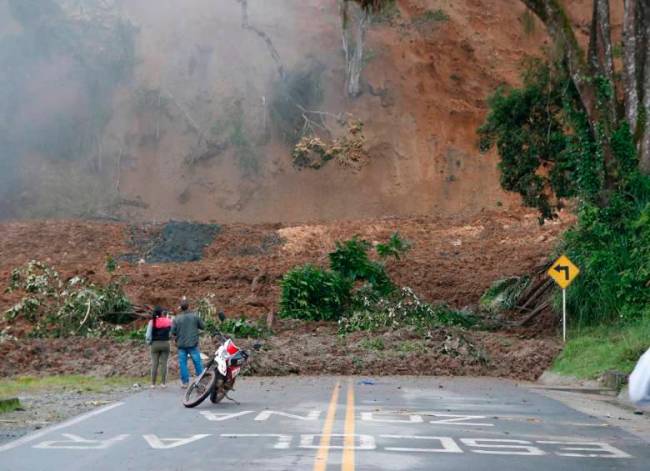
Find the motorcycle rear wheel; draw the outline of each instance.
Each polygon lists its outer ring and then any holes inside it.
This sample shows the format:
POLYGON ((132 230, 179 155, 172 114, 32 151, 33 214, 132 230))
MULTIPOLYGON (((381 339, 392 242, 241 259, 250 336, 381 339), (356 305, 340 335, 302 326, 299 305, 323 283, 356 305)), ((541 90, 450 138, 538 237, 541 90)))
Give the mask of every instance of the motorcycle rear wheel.
POLYGON ((197 406, 207 398, 215 388, 217 380, 217 373, 213 370, 207 370, 201 377, 190 384, 185 393, 183 400, 183 405, 188 408, 191 408, 197 406))

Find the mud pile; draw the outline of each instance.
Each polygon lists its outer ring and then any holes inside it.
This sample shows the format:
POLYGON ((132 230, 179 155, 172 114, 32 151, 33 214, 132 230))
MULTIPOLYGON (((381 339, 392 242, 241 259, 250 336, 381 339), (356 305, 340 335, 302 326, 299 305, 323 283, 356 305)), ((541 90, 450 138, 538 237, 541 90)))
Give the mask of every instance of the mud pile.
POLYGON ((206 224, 178 221, 171 221, 158 228, 154 228, 143 225, 130 227, 131 237, 130 244, 135 252, 122 255, 119 259, 133 263, 143 260, 147 263, 191 262, 200 260, 203 256, 204 249, 212 243, 221 230, 221 226, 214 224, 206 224))
MULTIPOLYGON (((534 381, 548 368, 561 347, 560 342, 550 338, 524 339, 502 333, 465 331, 451 328, 438 329, 425 338, 407 329, 373 335, 361 332, 342 337, 337 336, 335 325, 286 321, 278 325, 273 336, 262 340, 263 350, 254 354, 250 373, 258 376, 340 374, 385 375, 467 375, 504 377, 534 381)), ((25 339, 0 342, 0 377, 23 375, 62 374, 87 374, 103 377, 120 375, 146 377, 149 371, 149 353, 143 341, 118 341, 111 339, 70 338, 66 339, 25 339)), ((169 364, 171 378, 178 379, 178 365, 174 348, 169 364)), ((202 340, 202 352, 210 354, 214 348, 212 341, 206 338, 202 340)), ((234 339, 239 346, 250 349, 253 340, 234 339)))

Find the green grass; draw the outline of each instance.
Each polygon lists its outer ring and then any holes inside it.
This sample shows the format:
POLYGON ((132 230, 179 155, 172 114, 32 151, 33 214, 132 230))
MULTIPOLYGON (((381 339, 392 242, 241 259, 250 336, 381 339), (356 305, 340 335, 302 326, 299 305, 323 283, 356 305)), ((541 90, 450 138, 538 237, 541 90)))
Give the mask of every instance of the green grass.
POLYGON ((21 409, 22 407, 19 400, 16 398, 12 398, 10 399, 0 400, 0 414, 12 412, 21 409))
POLYGON ((624 326, 604 326, 576 331, 572 331, 568 333, 569 340, 563 352, 556 360, 551 370, 559 374, 573 376, 584 379, 594 379, 610 369, 627 373, 631 372, 638 359, 650 346, 650 316, 646 315, 640 322, 624 326))
POLYGON ((26 376, 0 380, 0 398, 14 397, 20 394, 31 393, 42 391, 52 391, 75 390, 86 392, 102 392, 113 388, 130 386, 135 383, 143 383, 141 378, 118 377, 106 378, 98 378, 89 376, 73 375, 65 375, 61 376, 52 376, 36 377, 26 376))

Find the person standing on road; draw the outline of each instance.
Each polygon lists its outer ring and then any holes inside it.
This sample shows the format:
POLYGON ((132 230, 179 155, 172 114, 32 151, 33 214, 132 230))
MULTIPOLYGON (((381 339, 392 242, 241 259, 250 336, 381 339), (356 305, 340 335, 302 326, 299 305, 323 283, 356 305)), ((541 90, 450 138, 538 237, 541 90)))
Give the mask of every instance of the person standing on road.
POLYGON ((180 305, 181 312, 174 320, 172 324, 171 333, 175 340, 178 350, 178 357, 181 380, 181 388, 187 388, 189 381, 189 373, 187 363, 188 354, 192 359, 197 377, 203 370, 199 347, 199 330, 203 330, 205 327, 203 322, 197 313, 189 310, 189 303, 184 298, 180 305))
POLYGON ((155 388, 159 365, 161 370, 161 387, 166 388, 167 367, 170 350, 170 340, 171 320, 163 315, 163 311, 161 307, 155 307, 152 320, 149 321, 146 332, 146 342, 150 346, 152 363, 151 376, 151 388, 155 388))
POLYGON ((631 401, 637 405, 650 407, 650 349, 643 354, 629 378, 629 393, 631 401))

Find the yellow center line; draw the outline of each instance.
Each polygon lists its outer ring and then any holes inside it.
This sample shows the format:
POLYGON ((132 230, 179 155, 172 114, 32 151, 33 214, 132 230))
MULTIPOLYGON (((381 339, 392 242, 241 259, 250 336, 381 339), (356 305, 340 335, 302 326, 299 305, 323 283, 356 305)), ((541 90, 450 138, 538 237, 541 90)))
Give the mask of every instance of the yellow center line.
POLYGON ((344 429, 345 438, 342 464, 341 471, 355 471, 355 404, 353 381, 350 378, 348 385, 347 398, 347 405, 344 429))
POLYGON ((331 435, 335 419, 339 393, 340 386, 340 382, 337 382, 334 388, 329 405, 324 425, 322 431, 320 444, 314 464, 314 471, 325 471, 326 469, 329 452, 331 435))

